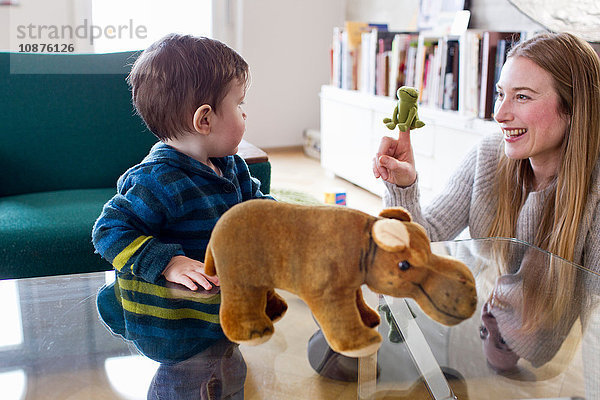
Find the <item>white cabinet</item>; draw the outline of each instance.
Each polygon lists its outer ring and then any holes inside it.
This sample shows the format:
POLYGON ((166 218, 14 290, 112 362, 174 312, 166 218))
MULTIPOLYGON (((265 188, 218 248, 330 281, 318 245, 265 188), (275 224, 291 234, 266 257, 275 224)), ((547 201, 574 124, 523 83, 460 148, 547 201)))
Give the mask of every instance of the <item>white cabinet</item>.
MULTIPOLYGON (((322 86, 320 95, 321 105, 321 163, 324 168, 338 176, 379 195, 383 195, 384 187, 381 181, 374 178, 372 171, 372 160, 378 149, 381 138, 385 135, 392 136, 397 134, 397 130, 391 131, 383 124, 382 119, 391 116, 396 101, 392 98, 371 95, 355 91, 342 90, 331 86, 322 86)), ((419 116, 426 126, 413 132, 411 136, 420 184, 422 201, 425 205, 433 195, 442 189, 450 176, 470 149, 478 143, 482 137, 498 130, 497 123, 463 116, 456 112, 420 107, 419 116)))

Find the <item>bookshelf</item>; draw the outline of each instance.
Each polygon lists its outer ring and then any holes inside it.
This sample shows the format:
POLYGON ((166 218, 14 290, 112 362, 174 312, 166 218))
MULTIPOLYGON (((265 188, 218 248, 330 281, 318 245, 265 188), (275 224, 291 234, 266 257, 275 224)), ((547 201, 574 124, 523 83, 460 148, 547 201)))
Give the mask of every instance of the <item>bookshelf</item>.
MULTIPOLYGON (((383 183, 372 175, 372 159, 377 151, 381 138, 386 135, 396 135, 383 124, 382 119, 390 116, 396 101, 390 97, 373 95, 357 91, 340 89, 330 85, 323 85, 320 92, 321 112, 321 163, 324 168, 334 174, 378 195, 383 195, 384 191, 383 183)), ((411 136, 416 164, 419 175, 422 202, 427 203, 443 186, 469 150, 484 136, 497 131, 496 123, 471 116, 462 115, 455 111, 447 111, 421 105, 419 109, 420 119, 426 122, 426 126, 415 131, 411 136)))
POLYGON ((328 171, 378 195, 384 194, 383 183, 372 176, 372 160, 384 135, 397 135, 397 131, 389 131, 381 120, 390 116, 396 101, 395 88, 406 85, 418 88, 420 92, 419 116, 427 125, 411 134, 421 191, 421 201, 425 204, 442 188, 468 151, 486 135, 499 130, 491 117, 495 82, 511 43, 532 34, 528 32, 501 32, 463 29, 459 32, 389 32, 382 28, 348 22, 343 28, 337 28, 334 32, 332 47, 331 84, 322 86, 320 94, 321 110, 321 163, 328 171))

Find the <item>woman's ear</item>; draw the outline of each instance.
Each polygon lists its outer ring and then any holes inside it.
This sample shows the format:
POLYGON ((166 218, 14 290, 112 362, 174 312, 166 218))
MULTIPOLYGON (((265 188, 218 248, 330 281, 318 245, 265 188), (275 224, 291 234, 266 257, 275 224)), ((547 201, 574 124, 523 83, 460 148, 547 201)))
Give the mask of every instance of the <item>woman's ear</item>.
POLYGON ((193 119, 193 126, 196 132, 206 135, 210 133, 210 123, 214 112, 209 104, 204 104, 197 109, 194 114, 193 119))

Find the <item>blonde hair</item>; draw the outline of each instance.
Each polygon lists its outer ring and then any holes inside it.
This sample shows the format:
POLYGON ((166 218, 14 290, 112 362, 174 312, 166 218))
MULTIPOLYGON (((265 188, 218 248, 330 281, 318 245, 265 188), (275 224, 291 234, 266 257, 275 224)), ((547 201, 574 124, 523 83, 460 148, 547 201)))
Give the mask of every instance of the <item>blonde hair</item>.
MULTIPOLYGON (((558 112, 570 119, 562 148, 562 160, 552 188, 543 209, 542 219, 535 240, 535 245, 571 262, 579 262, 574 255, 578 233, 592 181, 592 175, 600 150, 600 61, 598 55, 588 43, 569 33, 543 33, 519 44, 509 51, 508 57, 524 57, 534 62, 552 76, 554 87, 560 99, 558 112)), ((489 232, 490 237, 514 237, 520 211, 529 193, 532 184, 533 172, 528 159, 514 160, 501 154, 498 169, 496 191, 498 202, 497 212, 489 232)), ((580 288, 575 268, 561 268, 559 263, 551 262, 544 277, 529 291, 523 293, 529 297, 524 311, 534 319, 527 319, 538 325, 542 309, 547 310, 549 306, 553 311, 552 319, 560 318, 569 306, 568 299, 574 298, 574 291, 580 288)), ((511 271, 499 271, 506 274, 511 271)))

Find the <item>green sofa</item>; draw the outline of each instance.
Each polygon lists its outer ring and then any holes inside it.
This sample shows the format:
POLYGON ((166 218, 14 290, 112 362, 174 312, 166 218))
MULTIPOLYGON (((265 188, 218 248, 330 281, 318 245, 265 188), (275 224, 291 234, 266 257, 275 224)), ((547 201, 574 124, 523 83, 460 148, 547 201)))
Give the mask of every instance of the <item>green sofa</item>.
MULTIPOLYGON (((0 279, 54 275, 108 270, 112 267, 94 252, 91 240, 91 229, 104 204, 115 192, 116 179, 127 169, 142 159, 156 140, 134 112, 125 78, 137 52, 102 54, 21 54, 0 52, 0 180, 0 279)), ((251 173, 261 181, 263 191, 269 193, 270 165, 266 159, 250 166, 251 173)))

